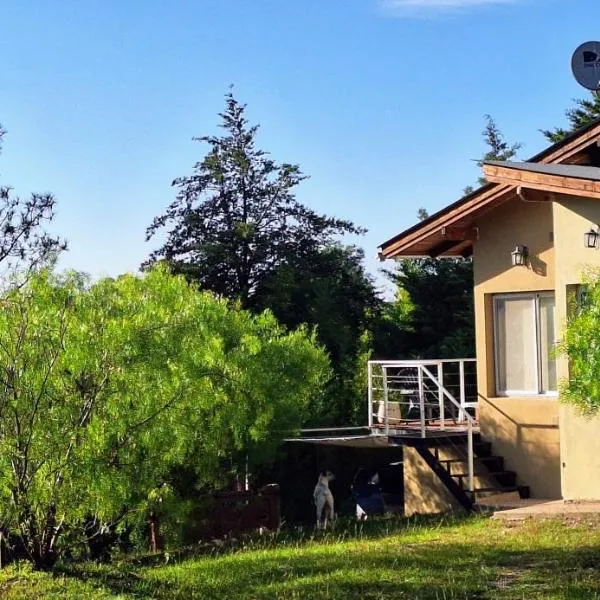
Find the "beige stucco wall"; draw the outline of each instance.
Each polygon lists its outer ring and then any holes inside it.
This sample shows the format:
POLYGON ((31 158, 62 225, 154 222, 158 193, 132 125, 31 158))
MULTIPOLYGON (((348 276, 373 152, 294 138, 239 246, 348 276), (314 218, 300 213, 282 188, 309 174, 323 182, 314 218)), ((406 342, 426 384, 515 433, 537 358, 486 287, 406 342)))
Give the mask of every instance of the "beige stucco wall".
POLYGON ((436 514, 448 512, 459 512, 463 510, 461 506, 414 448, 406 446, 403 450, 404 492, 404 516, 410 516, 414 514, 436 514))
POLYGON ((480 417, 482 436, 492 442, 493 453, 504 456, 506 468, 517 472, 519 482, 530 486, 532 497, 557 498, 561 496, 559 416, 558 401, 553 397, 525 397, 515 398, 497 397, 495 389, 492 295, 500 293, 542 291, 553 290, 555 286, 555 264, 553 237, 553 208, 551 203, 528 203, 516 198, 493 210, 478 221, 479 239, 474 245, 474 258, 476 345, 478 364, 478 387, 480 398, 480 417), (510 254, 517 244, 528 246, 530 262, 529 267, 512 267, 510 254))
MULTIPOLYGON (((565 326, 567 314, 567 285, 581 283, 583 269, 589 266, 600 267, 600 250, 585 249, 583 236, 586 231, 600 223, 600 201, 596 200, 564 196, 553 203, 556 253, 556 322, 560 332, 565 326)), ((577 416, 573 410, 561 404, 560 409, 561 441, 562 493, 566 500, 600 500, 600 419, 587 420, 577 416)), ((560 379, 568 377, 568 360, 564 357, 557 357, 557 374, 560 379)))

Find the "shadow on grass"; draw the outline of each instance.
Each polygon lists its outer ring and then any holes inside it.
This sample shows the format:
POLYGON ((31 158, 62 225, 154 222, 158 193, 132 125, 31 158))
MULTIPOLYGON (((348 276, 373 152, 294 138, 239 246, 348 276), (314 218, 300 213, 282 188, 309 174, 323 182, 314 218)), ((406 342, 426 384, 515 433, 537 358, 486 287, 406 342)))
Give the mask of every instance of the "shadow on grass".
POLYGON ((402 535, 378 539, 373 528, 372 537, 328 543, 226 554, 215 558, 205 557, 160 567, 130 569, 127 565, 98 567, 81 565, 61 570, 64 575, 82 580, 112 593, 151 598, 434 598, 532 598, 547 597, 570 598, 600 598, 600 543, 578 547, 572 543, 563 545, 558 538, 555 545, 536 548, 523 547, 517 531, 507 538, 491 539, 485 528, 468 530, 464 541, 457 542, 454 535, 445 541, 444 530, 448 526, 439 526, 441 536, 416 540, 402 535))
POLYGON ((480 516, 447 514, 449 515, 427 515, 408 517, 377 517, 359 523, 353 518, 345 517, 338 519, 333 527, 326 530, 318 530, 313 527, 299 526, 281 528, 278 532, 244 535, 239 538, 219 540, 219 544, 210 543, 193 545, 173 551, 142 555, 133 555, 122 559, 124 563, 140 566, 163 565, 167 562, 174 562, 200 556, 220 556, 241 551, 291 548, 297 548, 316 543, 326 544, 357 540, 373 540, 388 537, 392 535, 420 531, 431 531, 483 520, 487 517, 480 516))

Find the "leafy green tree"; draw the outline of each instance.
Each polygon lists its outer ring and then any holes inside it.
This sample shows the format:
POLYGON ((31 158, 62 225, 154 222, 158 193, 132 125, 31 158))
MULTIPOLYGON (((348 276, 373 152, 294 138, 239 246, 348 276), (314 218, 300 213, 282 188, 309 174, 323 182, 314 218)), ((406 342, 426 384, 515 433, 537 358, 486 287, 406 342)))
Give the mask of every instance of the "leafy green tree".
POLYGON ((152 269, 143 277, 126 276, 101 281, 91 286, 78 274, 57 277, 45 271, 32 277, 26 285, 9 290, 1 299, 0 334, 0 525, 38 568, 50 567, 68 540, 84 535, 84 525, 91 515, 106 528, 144 516, 162 497, 169 497, 170 475, 178 465, 193 470, 197 485, 221 484, 236 473, 273 458, 284 434, 298 429, 308 416, 329 374, 327 357, 303 329, 286 334, 269 312, 254 316, 193 287, 162 269, 152 269))
POLYGON ((574 293, 569 299, 569 312, 566 329, 556 351, 569 359, 569 377, 559 382, 560 396, 562 400, 572 405, 582 414, 589 417, 598 415, 600 411, 600 380, 598 376, 600 369, 600 350, 597 343, 600 333, 600 273, 591 271, 584 278, 584 293, 578 299, 574 293))
POLYGON ((332 362, 333 376, 327 387, 325 414, 314 414, 317 423, 324 424, 350 424, 360 419, 364 420, 363 410, 366 390, 357 373, 365 371, 369 353, 368 341, 375 317, 381 304, 371 277, 365 272, 363 251, 353 246, 331 245, 323 249, 297 258, 291 258, 279 267, 257 288, 253 306, 258 309, 269 308, 281 323, 293 330, 304 324, 316 327, 317 338, 327 351, 332 362))
POLYGON ((245 308, 250 305, 257 288, 280 266, 291 259, 298 260, 328 246, 337 234, 362 232, 350 222, 321 215, 296 200, 293 189, 305 178, 298 165, 274 162, 265 151, 256 148, 257 125, 250 126, 245 116, 245 108, 230 92, 226 97, 226 109, 220 115, 225 135, 194 138, 210 147, 206 156, 195 165, 192 175, 176 179, 172 184, 179 189, 176 198, 163 215, 156 217, 147 231, 147 240, 167 228, 166 242, 150 256, 150 261, 166 260, 174 270, 200 283, 203 288, 214 291, 228 298, 239 300, 245 308))
POLYGON ((575 131, 600 118, 600 95, 595 92, 591 92, 589 98, 583 99, 574 99, 575 107, 566 110, 565 112, 569 125, 567 128, 554 127, 556 128, 541 131, 549 142, 556 143, 562 140, 575 131))
MULTIPOLYGON (((32 194, 26 201, 14 195, 10 186, 0 184, 0 263, 6 272, 17 266, 30 269, 45 262, 59 252, 66 249, 66 243, 46 232, 44 228, 55 216, 55 198, 50 194, 32 194)), ((2 143, 6 132, 0 125, 0 154, 2 150, 2 143)))

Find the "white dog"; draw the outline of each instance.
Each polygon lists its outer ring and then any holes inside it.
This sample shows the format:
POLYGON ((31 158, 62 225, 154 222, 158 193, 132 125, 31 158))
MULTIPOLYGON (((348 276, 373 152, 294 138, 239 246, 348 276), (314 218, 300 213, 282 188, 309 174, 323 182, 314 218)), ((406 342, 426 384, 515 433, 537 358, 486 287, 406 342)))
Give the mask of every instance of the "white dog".
POLYGON ((334 479, 334 475, 330 471, 326 470, 319 475, 317 484, 314 490, 313 496, 316 507, 316 523, 317 529, 326 529, 329 520, 333 521, 335 516, 334 509, 334 499, 328 484, 334 479))

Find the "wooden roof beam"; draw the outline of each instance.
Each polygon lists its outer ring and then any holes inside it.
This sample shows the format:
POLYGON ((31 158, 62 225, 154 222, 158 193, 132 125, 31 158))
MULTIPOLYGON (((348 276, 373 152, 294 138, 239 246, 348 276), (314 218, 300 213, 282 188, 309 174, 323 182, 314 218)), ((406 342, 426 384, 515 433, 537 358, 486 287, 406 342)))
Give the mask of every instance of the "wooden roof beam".
MULTIPOLYGON (((440 227, 453 225, 458 220, 481 214, 485 211, 513 197, 515 187, 523 184, 511 182, 511 184, 497 186, 484 186, 473 193, 464 197, 425 220, 388 240, 382 244, 380 256, 381 260, 409 255, 413 256, 418 253, 412 251, 413 246, 433 235, 439 235, 440 227)), ((578 153, 583 152, 590 146, 597 145, 600 138, 600 120, 530 158, 528 162, 537 162, 541 164, 565 164, 572 160, 578 153)))
POLYGON ((479 231, 477 227, 442 227, 440 231, 442 236, 449 241, 475 241, 479 239, 479 231))
POLYGON ((536 172, 518 168, 484 164, 483 168, 486 178, 490 182, 543 191, 549 193, 583 196, 600 199, 600 181, 588 179, 536 172))
POLYGON ((556 201, 556 194, 549 192, 528 188, 526 188, 519 186, 516 191, 516 195, 524 202, 549 202, 556 201))
POLYGON ((444 240, 433 247, 429 250, 428 254, 430 258, 436 258, 455 247, 455 246, 460 245, 456 241, 450 240, 444 240))

